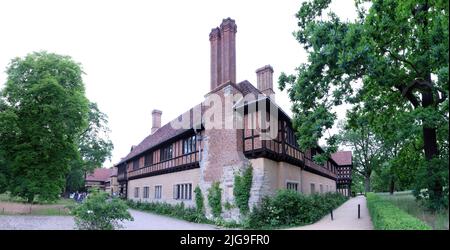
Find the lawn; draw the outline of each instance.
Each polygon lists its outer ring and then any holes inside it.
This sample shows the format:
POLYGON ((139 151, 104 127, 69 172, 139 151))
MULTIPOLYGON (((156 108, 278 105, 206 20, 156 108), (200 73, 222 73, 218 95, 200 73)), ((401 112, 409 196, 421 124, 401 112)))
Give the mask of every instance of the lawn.
POLYGON ((449 210, 441 211, 434 213, 428 210, 417 201, 410 191, 404 191, 402 192, 395 192, 392 196, 388 193, 377 193, 381 198, 388 201, 392 203, 409 214, 425 222, 434 229, 439 230, 449 230, 449 210))
POLYGON ((71 199, 67 199, 63 198, 51 203, 39 202, 38 204, 35 200, 34 204, 25 203, 27 202, 24 199, 16 197, 10 197, 8 193, 0 194, 0 214, 12 214, 35 215, 70 215, 70 207, 74 206, 76 202, 71 199))

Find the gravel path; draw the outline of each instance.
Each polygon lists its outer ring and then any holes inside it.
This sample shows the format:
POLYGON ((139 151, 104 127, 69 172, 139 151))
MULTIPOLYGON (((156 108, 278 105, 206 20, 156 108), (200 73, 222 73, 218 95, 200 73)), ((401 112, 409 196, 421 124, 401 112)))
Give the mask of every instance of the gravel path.
POLYGON ((333 215, 334 219, 331 221, 331 215, 329 214, 316 223, 310 225, 292 228, 289 229, 294 230, 372 230, 373 226, 371 220, 366 204, 366 199, 363 195, 352 198, 339 207, 333 211, 333 215), (358 219, 358 204, 360 204, 360 213, 361 217, 362 218, 358 219))
MULTIPOLYGON (((0 215, 0 230, 70 230, 74 229, 75 224, 72 216, 40 216, 18 215, 0 215)), ((127 221, 123 223, 125 230, 213 230, 218 228, 214 226, 205 224, 198 224, 163 216, 129 209, 130 212, 134 219, 134 221, 127 221)))
POLYGON ((75 224, 72 216, 44 216, 22 215, 0 215, 0 230, 69 230, 73 229, 75 224))

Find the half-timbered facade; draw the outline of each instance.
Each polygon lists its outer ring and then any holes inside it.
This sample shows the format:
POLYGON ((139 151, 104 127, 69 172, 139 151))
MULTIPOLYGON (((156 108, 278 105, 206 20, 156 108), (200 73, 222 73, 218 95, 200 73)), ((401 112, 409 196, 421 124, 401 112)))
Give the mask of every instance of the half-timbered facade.
MULTIPOLYGON (((223 192, 222 196, 223 202, 233 202, 233 181, 236 174, 249 167, 253 167, 253 182, 251 192, 250 205, 258 203, 264 196, 273 194, 276 190, 284 188, 291 189, 307 194, 316 193, 335 192, 343 186, 338 184, 348 170, 341 171, 342 166, 331 157, 322 165, 313 161, 314 154, 320 151, 320 147, 303 152, 299 149, 290 118, 275 102, 273 87, 273 68, 268 65, 257 70, 257 87, 247 81, 236 82, 235 34, 237 30, 234 20, 226 18, 219 27, 213 29, 210 34, 211 50, 211 91, 205 95, 205 100, 173 121, 161 127, 161 111, 155 109, 152 113, 152 133, 137 145, 132 147, 129 154, 116 163, 118 188, 120 194, 128 199, 153 202, 158 201, 173 203, 182 201, 187 205, 195 205, 193 191, 198 185, 205 196, 213 182, 219 182, 223 192), (219 107, 221 111, 219 117, 232 117, 233 127, 208 128, 208 111, 213 97, 223 101, 219 107), (172 123, 188 117, 188 127, 175 128, 172 123), (231 111, 224 103, 230 97, 239 96, 246 98, 234 99, 231 111), (267 139, 267 132, 272 128, 272 136, 267 139), (263 129, 262 123, 272 124, 263 129), (263 122, 261 117, 263 113, 267 114, 263 122), (248 97, 253 96, 251 101, 248 97)), ((236 208, 224 212, 224 218, 237 218, 238 212, 236 208)), ((347 184, 352 182, 346 174, 347 184)), ((226 121, 219 121, 218 125, 223 125, 226 121)))

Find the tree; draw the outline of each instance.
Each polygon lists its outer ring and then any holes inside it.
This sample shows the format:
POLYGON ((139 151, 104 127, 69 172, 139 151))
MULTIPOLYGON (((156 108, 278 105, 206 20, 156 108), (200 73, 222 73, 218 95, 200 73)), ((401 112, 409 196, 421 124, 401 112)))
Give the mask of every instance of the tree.
POLYGON ((352 150, 353 161, 355 168, 353 170, 363 177, 364 183, 364 188, 365 192, 371 192, 371 187, 370 182, 372 173, 379 165, 382 160, 383 148, 381 141, 376 136, 367 124, 367 120, 363 116, 359 116, 356 124, 348 123, 344 125, 338 138, 339 142, 343 145, 351 148, 352 150))
POLYGON ((31 203, 37 195, 41 200, 55 200, 61 192, 65 184, 65 179, 72 161, 78 157, 77 143, 80 135, 86 128, 88 124, 89 103, 85 95, 85 90, 81 75, 82 71, 81 66, 69 57, 45 52, 35 52, 23 58, 16 58, 12 60, 6 71, 8 76, 6 86, 1 92, 0 111, 0 151, 3 151, 6 159, 8 171, 11 177, 8 184, 8 188, 11 194, 26 198, 31 203))
POLYGON ((80 135, 78 142, 78 149, 80 156, 79 158, 72 160, 71 169, 66 178, 66 192, 71 192, 76 191, 84 187, 84 181, 87 173, 92 173, 97 168, 101 166, 105 160, 111 157, 111 152, 113 149, 113 145, 109 138, 108 118, 106 114, 102 113, 99 109, 96 103, 90 102, 89 104, 88 125, 80 135))
POLYGON ((127 220, 133 220, 133 218, 128 211, 128 207, 124 201, 116 197, 108 197, 108 193, 96 190, 93 190, 84 202, 76 207, 73 211, 75 217, 75 221, 78 229, 93 230, 112 230, 123 227, 118 223, 127 220))
MULTIPOLYGON (((300 146, 304 148, 310 147, 322 137, 324 131, 332 127, 336 116, 331 110, 344 102, 355 104, 363 103, 362 108, 375 114, 381 114, 384 107, 394 107, 397 115, 406 115, 411 117, 411 123, 405 125, 413 128, 420 124, 423 144, 418 152, 423 155, 425 168, 427 172, 421 187, 428 189, 429 199, 432 208, 436 209, 446 206, 442 187, 448 184, 448 154, 438 154, 448 148, 448 121, 448 43, 449 39, 448 32, 448 0, 415 0, 401 1, 391 0, 355 1, 358 14, 357 20, 344 22, 331 11, 326 18, 322 14, 328 7, 331 0, 313 0, 303 3, 297 14, 299 29, 294 35, 308 53, 308 62, 298 66, 297 75, 281 74, 279 79, 280 89, 288 88, 289 97, 293 103, 294 121, 300 146), (383 106, 373 105, 383 101, 383 106), (364 8, 369 5, 368 11, 364 8)), ((375 116, 371 123, 381 123, 375 116)))

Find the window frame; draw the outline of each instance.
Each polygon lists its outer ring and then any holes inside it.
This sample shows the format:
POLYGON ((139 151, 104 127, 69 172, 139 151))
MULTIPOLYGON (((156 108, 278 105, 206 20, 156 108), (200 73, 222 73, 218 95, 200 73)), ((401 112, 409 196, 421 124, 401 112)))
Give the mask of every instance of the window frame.
POLYGON ((182 144, 182 153, 183 155, 192 153, 196 151, 196 135, 194 135, 187 138, 183 139, 182 144))
POLYGON ((160 162, 168 160, 173 159, 173 144, 170 144, 160 149, 160 162))
POLYGON ((143 197, 144 199, 148 199, 149 197, 150 190, 149 186, 144 186, 143 189, 143 197))
POLYGON ((299 182, 295 181, 286 181, 286 189, 291 190, 293 190, 297 192, 299 191, 298 186, 299 188, 299 182), (291 187, 295 187, 295 189, 293 188, 291 187))
POLYGON ((154 188, 155 190, 154 199, 161 199, 162 197, 162 185, 155 185, 154 188))
POLYGON ((179 184, 174 184, 173 197, 174 200, 180 200, 184 201, 185 200, 187 201, 192 200, 192 183, 177 183, 179 184))

